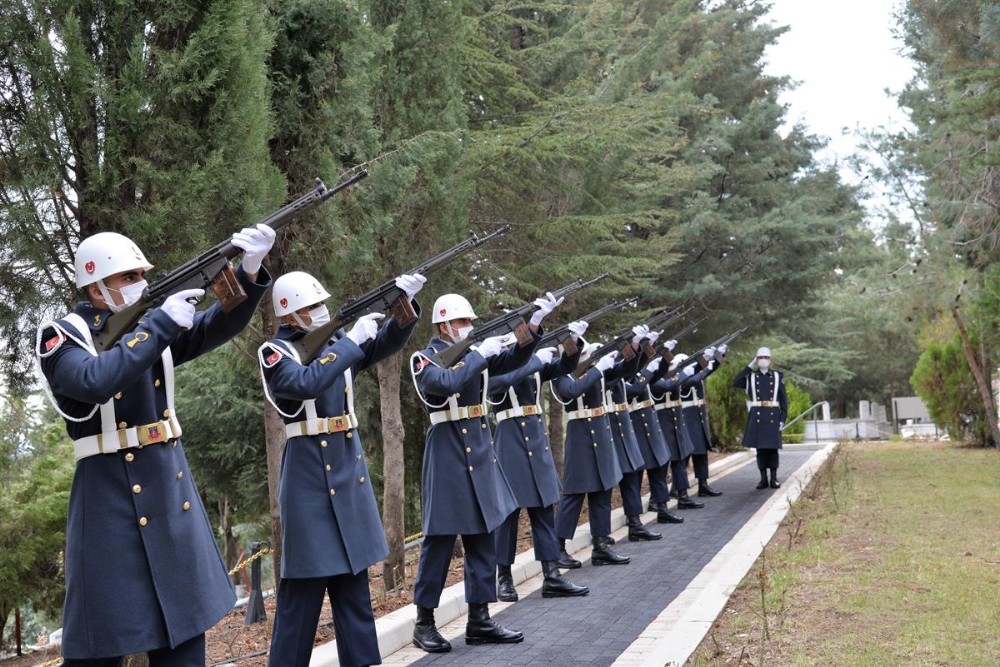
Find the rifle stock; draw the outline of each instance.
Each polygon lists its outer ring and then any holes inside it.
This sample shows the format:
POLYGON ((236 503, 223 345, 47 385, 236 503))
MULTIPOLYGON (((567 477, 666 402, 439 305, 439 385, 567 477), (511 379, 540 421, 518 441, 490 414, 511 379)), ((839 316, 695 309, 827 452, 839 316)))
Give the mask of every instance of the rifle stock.
MULTIPOLYGON (((340 308, 328 324, 313 330, 292 343, 303 364, 309 363, 326 346, 337 330, 369 313, 390 311, 400 327, 408 327, 417 319, 417 315, 404 291, 397 287, 394 278, 358 298, 351 299, 340 308)), ((497 237, 507 233, 510 229, 510 225, 506 225, 480 238, 473 234, 467 239, 423 262, 406 273, 418 273, 427 276, 444 267, 474 249, 497 237)))
MULTIPOLYGON (((98 352, 106 351, 126 333, 131 330, 146 311, 162 302, 167 296, 186 289, 211 287, 216 294, 224 311, 229 312, 246 299, 246 295, 239 283, 229 262, 244 251, 233 245, 230 239, 220 243, 206 252, 186 262, 150 284, 137 302, 109 317, 103 330, 94 333, 94 344, 98 352)), ((317 177, 314 189, 287 204, 256 223, 266 225, 277 231, 322 204, 341 191, 367 177, 368 171, 362 170, 330 189, 317 177)))

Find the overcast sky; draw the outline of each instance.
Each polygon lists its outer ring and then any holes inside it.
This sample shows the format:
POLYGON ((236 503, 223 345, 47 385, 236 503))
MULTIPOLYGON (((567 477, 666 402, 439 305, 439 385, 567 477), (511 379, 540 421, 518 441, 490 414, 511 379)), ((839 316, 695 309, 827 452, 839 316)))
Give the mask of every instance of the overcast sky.
MULTIPOLYGON (((905 115, 884 92, 886 88, 898 93, 913 76, 913 65, 901 55, 903 46, 892 37, 896 22, 893 16, 902 0, 772 0, 771 21, 776 25, 786 25, 791 28, 766 54, 768 74, 789 76, 800 83, 797 89, 782 96, 781 101, 790 105, 787 120, 804 122, 812 133, 830 137, 830 146, 820 157, 825 161, 845 157, 856 150, 856 137, 841 134, 845 128, 852 132, 859 128, 869 130, 880 126, 899 127, 907 122, 905 115)), ((842 171, 845 180, 855 182, 842 171)))

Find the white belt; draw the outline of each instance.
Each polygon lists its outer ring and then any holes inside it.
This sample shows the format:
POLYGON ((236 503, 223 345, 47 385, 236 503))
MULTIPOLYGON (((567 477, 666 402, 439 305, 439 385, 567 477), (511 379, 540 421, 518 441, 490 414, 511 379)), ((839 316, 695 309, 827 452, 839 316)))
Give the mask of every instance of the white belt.
POLYGON ((700 406, 705 405, 705 399, 697 399, 686 401, 682 401, 681 404, 682 407, 687 407, 700 406))
POLYGON ((73 441, 76 460, 99 454, 111 454, 123 449, 140 447, 151 444, 163 443, 180 436, 181 432, 180 423, 172 417, 167 420, 140 426, 127 428, 105 433, 89 436, 73 441))
POLYGON ((756 407, 780 407, 779 402, 775 401, 747 401, 747 408, 756 407))
POLYGON ((358 421, 355 414, 347 414, 331 417, 322 417, 286 424, 285 429, 286 438, 291 438, 296 436, 326 434, 346 431, 358 427, 358 421))
POLYGON ((670 408, 679 407, 682 405, 682 401, 679 400, 675 401, 666 401, 654 405, 654 409, 658 411, 659 410, 670 408))
POLYGON ((605 413, 608 414, 612 414, 620 412, 624 412, 628 411, 628 403, 613 403, 610 407, 606 408, 605 413))
POLYGON ((432 425, 444 422, 457 421, 464 419, 479 418, 486 416, 486 406, 482 404, 467 406, 462 406, 452 409, 438 411, 430 413, 430 420, 432 425))
POLYGON ((597 408, 576 410, 567 412, 567 416, 568 420, 597 417, 605 415, 606 411, 604 407, 599 407, 597 408))
POLYGON ((542 413, 541 407, 537 405, 530 405, 526 406, 521 406, 501 411, 495 414, 495 418, 498 423, 506 419, 514 417, 538 415, 542 413))
POLYGON ((652 399, 648 399, 641 402, 635 403, 629 406, 629 411, 632 412, 636 411, 650 407, 654 405, 654 401, 652 399))

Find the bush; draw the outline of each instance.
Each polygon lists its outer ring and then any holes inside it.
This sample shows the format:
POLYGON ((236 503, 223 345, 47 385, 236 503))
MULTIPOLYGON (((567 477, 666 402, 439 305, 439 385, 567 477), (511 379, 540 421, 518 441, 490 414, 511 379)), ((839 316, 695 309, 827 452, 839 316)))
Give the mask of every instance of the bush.
MULTIPOLYGON (((978 394, 973 376, 965 356, 960 338, 956 335, 946 342, 931 342, 921 355, 910 379, 911 385, 924 402, 933 421, 946 430, 950 438, 981 446, 989 445, 992 439, 982 400, 978 394)), ((973 339, 973 347, 979 343, 973 339)))

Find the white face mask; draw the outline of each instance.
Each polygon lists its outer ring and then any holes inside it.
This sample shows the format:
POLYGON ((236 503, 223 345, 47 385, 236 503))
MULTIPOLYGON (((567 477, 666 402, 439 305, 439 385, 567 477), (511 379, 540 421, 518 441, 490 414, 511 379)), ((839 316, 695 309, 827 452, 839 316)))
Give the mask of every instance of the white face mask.
POLYGON ((768 369, 770 365, 770 359, 763 358, 758 360, 758 364, 759 368, 763 371, 768 369))
POLYGON ((110 310, 115 313, 119 312, 131 305, 139 301, 148 285, 146 279, 126 286, 119 289, 109 291, 117 291, 121 296, 123 300, 123 304, 115 304, 112 299, 107 299, 106 302, 110 310))
POLYGON ((466 339, 473 329, 474 327, 470 325, 465 327, 460 327, 454 330, 454 341, 461 341, 466 339))
POLYGON ((312 323, 306 329, 310 331, 317 329, 327 324, 332 320, 328 309, 325 304, 320 304, 308 312, 312 323))

